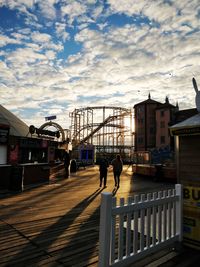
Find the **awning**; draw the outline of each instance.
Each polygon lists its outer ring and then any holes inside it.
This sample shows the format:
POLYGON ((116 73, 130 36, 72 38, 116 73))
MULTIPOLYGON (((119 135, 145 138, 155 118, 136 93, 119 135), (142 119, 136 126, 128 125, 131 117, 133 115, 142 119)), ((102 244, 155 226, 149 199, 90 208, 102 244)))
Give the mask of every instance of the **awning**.
POLYGON ((200 135, 200 113, 197 114, 179 123, 174 125, 169 128, 170 129, 170 133, 172 136, 187 135, 200 135))

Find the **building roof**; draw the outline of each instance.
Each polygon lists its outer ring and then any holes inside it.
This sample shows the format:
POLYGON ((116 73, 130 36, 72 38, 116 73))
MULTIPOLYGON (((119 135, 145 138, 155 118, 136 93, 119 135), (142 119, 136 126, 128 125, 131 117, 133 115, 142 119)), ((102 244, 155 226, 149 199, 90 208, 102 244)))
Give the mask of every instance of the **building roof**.
POLYGON ((166 97, 165 101, 166 102, 162 104, 162 103, 158 105, 159 106, 155 109, 173 109, 177 108, 177 109, 179 108, 169 103, 169 101, 168 97, 166 97))
POLYGON ((29 126, 24 123, 24 122, 11 112, 9 111, 1 105, 0 106, 0 124, 7 125, 10 127, 10 135, 16 136, 27 137, 25 136, 30 136, 29 131, 29 126))
POLYGON ((156 107, 156 110, 161 109, 174 109, 177 107, 169 103, 163 103, 162 105, 162 103, 157 106, 159 107, 156 107))
POLYGON ((134 108, 138 106, 138 105, 149 104, 154 104, 158 105, 161 104, 161 103, 152 99, 151 98, 150 94, 149 93, 148 99, 144 101, 138 103, 134 105, 134 108))
POLYGON ((194 108, 190 109, 180 110, 175 113, 175 122, 178 123, 191 117, 197 114, 198 114, 198 112, 196 108, 194 108))
POLYGON ((196 134, 200 134, 200 113, 197 114, 185 120, 174 125, 170 127, 170 133, 173 135, 187 135, 196 134))

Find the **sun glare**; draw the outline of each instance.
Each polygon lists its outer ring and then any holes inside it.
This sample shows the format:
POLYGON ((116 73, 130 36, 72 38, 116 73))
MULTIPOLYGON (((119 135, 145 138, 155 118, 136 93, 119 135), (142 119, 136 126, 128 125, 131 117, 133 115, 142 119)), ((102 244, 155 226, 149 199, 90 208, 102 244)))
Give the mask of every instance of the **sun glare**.
POLYGON ((135 127, 134 126, 134 121, 132 117, 131 118, 129 117, 125 117, 124 119, 124 123, 125 127, 131 130, 132 131, 134 131, 135 127))

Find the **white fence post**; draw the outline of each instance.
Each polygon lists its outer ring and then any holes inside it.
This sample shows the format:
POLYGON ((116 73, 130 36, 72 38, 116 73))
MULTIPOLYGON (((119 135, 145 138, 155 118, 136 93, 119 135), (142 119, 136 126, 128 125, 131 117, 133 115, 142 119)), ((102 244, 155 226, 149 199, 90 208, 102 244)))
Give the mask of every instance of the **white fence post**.
POLYGON ((176 194, 179 198, 177 202, 176 203, 176 232, 179 236, 179 241, 181 242, 183 238, 183 218, 182 220, 183 214, 182 210, 183 206, 183 200, 182 185, 180 184, 176 184, 175 188, 176 192, 176 194))
POLYGON ((151 253, 158 251, 166 246, 181 242, 183 238, 183 202, 182 185, 177 183, 174 190, 164 191, 158 193, 154 192, 152 197, 147 193, 147 201, 143 194, 139 202, 139 197, 137 194, 134 198, 134 202, 128 201, 127 205, 124 205, 124 199, 120 199, 120 205, 116 207, 116 198, 113 199, 111 193, 105 192, 101 194, 100 226, 99 237, 99 260, 98 267, 112 267, 110 266, 120 267, 125 266, 151 253), (126 224, 126 236, 125 238, 123 228, 126 224), (118 249, 117 258, 116 256, 116 252, 118 249))
POLYGON ((101 201, 100 218, 100 222, 99 241, 99 261, 98 266, 101 267, 107 267, 109 266, 110 248, 111 227, 112 207, 112 194, 107 192, 105 192, 101 194, 101 201))

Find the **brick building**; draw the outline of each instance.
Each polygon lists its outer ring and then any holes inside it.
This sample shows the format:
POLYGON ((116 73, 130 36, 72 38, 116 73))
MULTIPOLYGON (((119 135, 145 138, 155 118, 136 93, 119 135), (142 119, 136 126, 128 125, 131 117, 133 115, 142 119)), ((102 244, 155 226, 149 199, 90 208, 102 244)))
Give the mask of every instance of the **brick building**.
POLYGON ((167 96, 164 104, 159 104, 155 111, 156 127, 156 148, 158 149, 167 147, 172 148, 173 148, 173 139, 170 135, 169 130, 169 124, 174 120, 176 112, 178 112, 178 106, 179 105, 175 106, 169 103, 169 100, 167 96))
POLYGON ((148 99, 139 103, 134 106, 135 116, 135 151, 147 151, 153 148, 155 148, 156 144, 156 120, 155 113, 156 109, 160 104, 160 103, 152 99, 151 98, 150 94, 149 93, 148 99))
MULTIPOLYGON (((169 126, 173 125, 186 119, 198 113, 196 108, 184 110, 179 110, 178 104, 175 106, 169 103, 168 97, 165 98, 165 102, 163 103, 151 99, 151 95, 149 93, 148 99, 139 103, 134 106, 135 116, 135 152, 140 152, 142 158, 146 156, 146 152, 151 152, 151 157, 156 158, 160 153, 159 158, 163 157, 167 158, 174 149, 174 138, 170 136, 169 130, 169 126)), ((159 160, 155 162, 160 162, 160 158, 159 160)), ((149 159, 149 155, 147 158, 149 159)))

